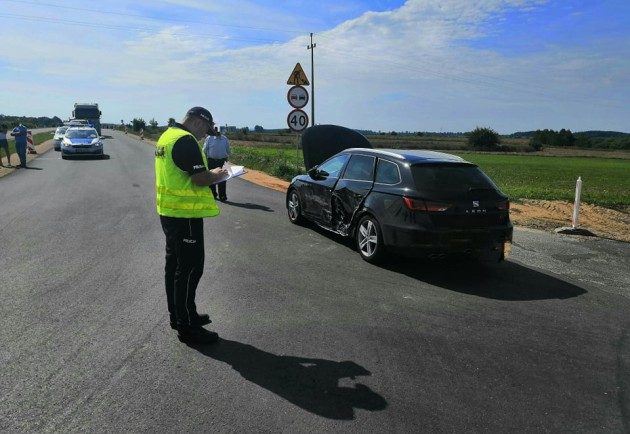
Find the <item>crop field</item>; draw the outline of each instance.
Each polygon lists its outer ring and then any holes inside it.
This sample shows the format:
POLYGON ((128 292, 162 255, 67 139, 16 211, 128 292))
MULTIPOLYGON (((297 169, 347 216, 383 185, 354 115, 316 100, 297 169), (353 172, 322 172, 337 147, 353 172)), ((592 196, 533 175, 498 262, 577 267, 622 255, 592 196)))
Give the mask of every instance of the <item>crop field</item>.
MULTIPOLYGON (((579 175, 583 181, 582 200, 587 203, 618 209, 625 209, 630 206, 630 160, 613 158, 575 157, 564 156, 560 157, 529 155, 479 153, 459 151, 450 152, 480 166, 512 200, 525 199, 564 200, 572 201, 575 193, 575 183, 579 175)), ((272 146, 253 146, 232 146, 232 161, 289 180, 296 174, 304 172, 301 150, 297 153, 295 148, 272 146)))
POLYGON ((463 152, 453 152, 483 169, 507 195, 514 199, 574 200, 576 179, 580 176, 583 182, 582 197, 583 202, 614 208, 624 208, 630 206, 630 161, 623 159, 577 157, 553 157, 518 155, 503 155, 463 152))

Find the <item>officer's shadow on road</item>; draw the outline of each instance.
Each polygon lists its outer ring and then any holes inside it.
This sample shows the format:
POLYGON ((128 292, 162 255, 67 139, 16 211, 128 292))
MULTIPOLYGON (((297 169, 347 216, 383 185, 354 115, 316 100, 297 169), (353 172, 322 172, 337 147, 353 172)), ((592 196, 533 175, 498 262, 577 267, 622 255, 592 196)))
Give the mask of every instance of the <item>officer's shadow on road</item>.
POLYGON ((327 360, 273 354, 259 349, 251 345, 229 340, 221 339, 217 344, 205 346, 201 345, 190 345, 208 357, 229 364, 246 379, 276 394, 307 411, 331 419, 350 420, 354 419, 354 409, 358 408, 373 411, 386 409, 387 404, 385 399, 365 385, 356 382, 353 387, 337 385, 340 379, 371 375, 370 371, 351 361, 338 362, 327 360))

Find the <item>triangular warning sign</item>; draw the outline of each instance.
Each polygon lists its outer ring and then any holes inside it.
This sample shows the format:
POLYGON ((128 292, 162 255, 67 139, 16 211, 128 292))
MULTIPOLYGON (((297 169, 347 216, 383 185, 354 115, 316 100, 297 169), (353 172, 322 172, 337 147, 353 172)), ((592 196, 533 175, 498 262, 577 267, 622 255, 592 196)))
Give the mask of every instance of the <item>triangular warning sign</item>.
POLYGON ((297 63, 287 82, 288 85, 310 85, 309 81, 304 71, 299 63, 297 63))

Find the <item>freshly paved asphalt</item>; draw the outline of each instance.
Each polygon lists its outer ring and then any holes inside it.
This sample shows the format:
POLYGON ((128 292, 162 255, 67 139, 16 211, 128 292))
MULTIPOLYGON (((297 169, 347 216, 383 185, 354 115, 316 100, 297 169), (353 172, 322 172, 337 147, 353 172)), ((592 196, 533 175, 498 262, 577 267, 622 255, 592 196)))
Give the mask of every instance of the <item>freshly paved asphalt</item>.
POLYGON ((64 161, 52 150, 31 163, 43 170, 21 170, 0 180, 0 432, 17 431, 282 432, 469 432, 627 432, 630 428, 630 245, 606 240, 577 238, 517 229, 512 259, 497 267, 394 261, 380 268, 363 262, 349 244, 316 228, 292 226, 286 217, 283 194, 239 180, 230 181, 221 217, 206 220, 206 269, 197 294, 199 310, 209 312, 223 341, 213 346, 195 348, 180 343, 169 326, 162 280, 164 238, 154 208, 152 147, 116 132, 105 144, 111 159, 64 161))

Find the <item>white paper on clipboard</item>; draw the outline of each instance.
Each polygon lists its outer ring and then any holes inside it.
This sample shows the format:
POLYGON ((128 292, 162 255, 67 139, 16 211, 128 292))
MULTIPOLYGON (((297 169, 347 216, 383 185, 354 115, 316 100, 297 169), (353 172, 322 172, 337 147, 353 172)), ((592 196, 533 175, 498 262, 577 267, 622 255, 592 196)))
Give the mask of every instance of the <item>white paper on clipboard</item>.
POLYGON ((232 178, 240 176, 246 173, 244 166, 240 166, 228 164, 227 163, 222 167, 227 170, 228 174, 217 181, 216 182, 216 183, 226 181, 232 178))

